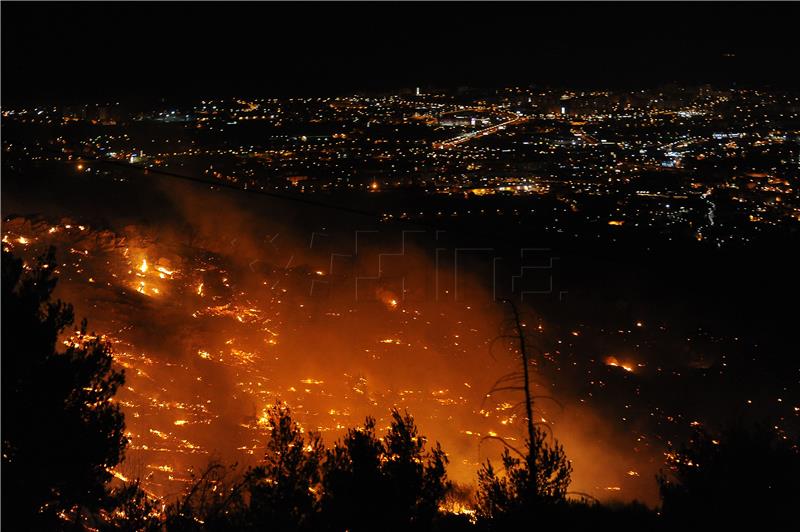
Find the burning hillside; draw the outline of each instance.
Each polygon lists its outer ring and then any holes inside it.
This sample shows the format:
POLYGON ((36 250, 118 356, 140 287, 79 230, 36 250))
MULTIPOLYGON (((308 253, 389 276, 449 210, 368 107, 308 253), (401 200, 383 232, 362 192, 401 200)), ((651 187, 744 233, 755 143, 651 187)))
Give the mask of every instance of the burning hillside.
MULTIPOLYGON (((117 398, 124 409, 130 442, 125 463, 116 471, 120 478, 142 477, 151 492, 171 497, 183 489, 189 467, 201 467, 214 456, 242 464, 252 463, 262 452, 265 432, 263 412, 277 397, 290 403, 306 430, 319 431, 330 442, 371 414, 378 418, 378 427, 387 426, 391 406, 403 407, 416 416, 424 433, 441 442, 450 455, 450 476, 459 482, 472 482, 479 463, 497 452, 496 443, 481 444, 486 436, 501 436, 510 442, 520 441, 525 418, 513 393, 486 396, 496 378, 513 369, 513 356, 488 356, 503 316, 495 304, 413 301, 401 287, 385 282, 362 282, 361 297, 336 295, 330 290, 338 272, 323 261, 300 257, 295 248, 283 249, 276 233, 264 236, 243 254, 235 238, 211 241, 198 234, 178 235, 139 225, 102 229, 71 219, 9 218, 3 228, 4 247, 29 260, 50 246, 57 247, 58 296, 76 305, 76 315, 88 317, 91 329, 111 340, 116 362, 126 370, 127 381, 117 398)), ((564 411, 556 402, 542 401, 537 406, 537 420, 552 425, 576 464, 575 488, 602 497, 615 494, 625 484, 637 497, 640 464, 658 465, 654 450, 629 458, 609 447, 610 428, 601 429, 594 415, 580 408, 564 411)), ((552 395, 554 388, 539 379, 539 394, 552 395)), ((544 357, 558 366, 557 354, 547 352, 544 357)), ((542 332, 541 322, 531 332, 542 332)))

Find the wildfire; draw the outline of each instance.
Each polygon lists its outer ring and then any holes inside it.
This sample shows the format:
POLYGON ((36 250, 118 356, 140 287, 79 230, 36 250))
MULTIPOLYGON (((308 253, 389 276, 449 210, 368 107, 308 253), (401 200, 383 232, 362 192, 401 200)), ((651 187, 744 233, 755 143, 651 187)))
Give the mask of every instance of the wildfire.
POLYGON ((632 365, 626 364, 620 361, 614 356, 607 356, 605 360, 606 365, 618 367, 628 372, 633 372, 634 370, 632 365))
POLYGON ((252 307, 242 307, 232 303, 210 307, 193 313, 193 317, 198 318, 204 316, 211 316, 218 317, 225 316, 235 319, 241 323, 251 323, 257 321, 261 318, 261 309, 252 307))
POLYGON ((270 422, 269 412, 265 410, 264 410, 260 416, 257 420, 257 424, 258 426, 263 428, 267 428, 267 429, 271 427, 270 422))
MULTIPOLYGON (((439 382, 451 387, 421 385, 413 390, 382 388, 382 376, 368 379, 357 372, 344 373, 344 380, 323 366, 309 365, 310 373, 296 374, 306 362, 294 353, 296 338, 306 332, 303 320, 291 321, 285 301, 293 301, 290 283, 275 288, 275 279, 257 279, 271 290, 245 291, 251 283, 240 282, 238 271, 217 255, 177 254, 176 249, 131 237, 114 241, 113 246, 92 247, 91 254, 80 245, 60 268, 75 286, 88 282, 92 292, 90 301, 104 306, 107 292, 116 289, 148 295, 146 304, 138 298, 130 304, 149 312, 166 312, 165 317, 201 321, 189 323, 193 337, 186 347, 192 360, 161 356, 160 347, 148 355, 128 338, 127 313, 97 313, 102 325, 112 324, 120 337, 115 343, 115 360, 128 370, 129 384, 120 392, 119 402, 128 416, 132 456, 151 464, 147 484, 165 493, 184 480, 170 474, 192 463, 188 455, 207 455, 205 438, 196 444, 182 438, 201 437, 205 426, 215 427, 230 420, 219 412, 228 402, 214 399, 220 394, 233 392, 236 400, 246 406, 233 421, 254 434, 269 428, 269 413, 250 409, 249 404, 271 402, 275 396, 293 400, 298 415, 314 421, 313 429, 336 432, 352 427, 364 408, 377 413, 387 404, 397 403, 424 417, 423 405, 432 404, 437 416, 456 417, 483 388, 482 382, 439 382), (210 378, 217 372, 224 372, 224 379, 210 378), (185 396, 180 390, 191 390, 180 403, 176 398, 185 396), (218 290, 220 284, 237 290, 218 290), (281 348, 273 348, 281 337, 281 348), (204 281, 210 282, 208 295, 204 281)), ((396 320, 409 326, 366 328, 362 339, 366 354, 374 364, 396 363, 404 366, 413 348, 423 355, 437 349, 434 337, 418 336, 415 327, 435 327, 437 323, 400 290, 376 288, 371 304, 378 302, 386 310, 374 319, 393 325, 396 320)), ((455 434, 460 438, 480 439, 482 435, 507 437, 521 421, 510 403, 501 403, 480 411, 481 423, 455 434)), ((30 242, 36 244, 72 237, 73 233, 63 221, 59 226, 43 225, 38 234, 17 230, 4 237, 8 245, 30 242)), ((314 327, 320 327, 320 336, 328 337, 327 319, 337 331, 347 332, 347 315, 354 310, 337 309, 315 317, 314 327)), ((254 445, 245 431, 230 442, 245 455, 259 454, 261 447, 254 445)), ((456 338, 459 351, 470 344, 466 322, 446 338, 456 338)), ((472 517, 475 511, 462 502, 447 507, 451 513, 472 517)), ((608 357, 606 363, 632 373, 637 364, 608 357)), ((331 272, 311 269, 311 278, 326 278, 331 272)), ((303 281, 310 271, 302 269, 303 281)), ((304 318, 313 311, 301 311, 304 318)), ((584 334, 575 329, 572 336, 584 334)), ((243 269, 250 276, 258 273, 243 269)))
POLYGON ((152 429, 149 429, 149 432, 154 435, 161 439, 168 439, 168 435, 161 431, 154 429, 150 428, 152 429))
POLYGON ((156 270, 160 272, 162 274, 172 276, 175 272, 174 270, 170 270, 162 266, 156 266, 156 270))
POLYGON ((129 480, 126 476, 119 472, 115 470, 111 469, 106 469, 109 473, 113 475, 114 477, 123 482, 129 482, 129 480))
POLYGON ((461 501, 453 500, 448 500, 439 506, 439 512, 448 513, 456 515, 465 515, 473 525, 477 523, 477 515, 476 510, 461 501))
POLYGON ((376 296, 388 309, 393 310, 397 308, 399 304, 397 297, 393 292, 379 287, 376 291, 376 296))

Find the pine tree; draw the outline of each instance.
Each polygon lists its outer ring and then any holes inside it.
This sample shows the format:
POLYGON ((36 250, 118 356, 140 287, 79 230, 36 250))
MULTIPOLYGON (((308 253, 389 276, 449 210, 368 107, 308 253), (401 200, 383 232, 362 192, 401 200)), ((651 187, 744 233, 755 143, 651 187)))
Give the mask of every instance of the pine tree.
POLYGON ((64 333, 73 323, 73 307, 51 297, 58 280, 53 276, 56 265, 54 250, 50 250, 29 268, 4 249, 2 255, 2 426, 3 524, 13 528, 58 528, 69 522, 76 524, 112 504, 108 491, 109 471, 121 461, 126 444, 123 413, 112 400, 117 390, 124 383, 124 374, 112 367, 113 360, 109 346, 103 339, 88 334, 85 321, 63 350, 56 349, 64 333))
POLYGON ((253 523, 257 528, 261 526, 276 530, 308 530, 312 528, 318 508, 321 464, 324 454, 324 447, 318 434, 313 433, 305 434, 303 430, 291 417, 290 409, 284 404, 276 403, 268 411, 270 431, 263 462, 247 474, 250 496, 249 512, 253 523))
POLYGON ((418 433, 418 428, 410 415, 393 410, 390 428, 381 442, 375 431, 375 420, 369 417, 362 428, 350 430, 334 448, 328 451, 324 469, 324 494, 322 504, 325 519, 333 530, 430 530, 439 516, 439 508, 450 485, 446 475, 447 457, 438 442, 431 450, 426 449, 427 439, 418 433))

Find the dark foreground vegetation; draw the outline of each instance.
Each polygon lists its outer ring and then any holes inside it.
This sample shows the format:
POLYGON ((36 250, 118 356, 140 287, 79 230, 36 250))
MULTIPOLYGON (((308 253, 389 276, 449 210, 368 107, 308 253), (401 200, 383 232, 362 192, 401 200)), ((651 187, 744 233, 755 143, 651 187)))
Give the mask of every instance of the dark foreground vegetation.
POLYGON ((395 410, 387 433, 379 433, 371 417, 327 448, 317 434, 306 432, 292 419, 290 409, 279 401, 270 408, 263 457, 255 467, 243 468, 214 461, 198 474, 182 496, 166 502, 151 498, 136 481, 125 483, 113 480, 112 469, 122 461, 126 444, 123 415, 113 398, 125 375, 114 368, 109 346, 100 338, 88 333, 85 322, 62 344, 73 323, 72 306, 53 300, 55 258, 52 251, 27 267, 4 250, 2 257, 2 527, 7 530, 264 530, 287 531, 310 530, 353 531, 384 530, 522 530, 539 527, 567 530, 606 529, 631 530, 720 528, 729 525, 757 524, 759 530, 792 530, 800 489, 800 458, 796 442, 778 438, 767 428, 736 427, 716 436, 700 432, 682 447, 671 452, 659 479, 663 503, 659 512, 639 504, 607 505, 568 491, 572 469, 562 447, 544 431, 530 423, 524 447, 507 447, 499 464, 486 462, 477 474, 477 489, 453 484, 447 477, 448 457, 443 449, 420 435, 411 415, 395 410))

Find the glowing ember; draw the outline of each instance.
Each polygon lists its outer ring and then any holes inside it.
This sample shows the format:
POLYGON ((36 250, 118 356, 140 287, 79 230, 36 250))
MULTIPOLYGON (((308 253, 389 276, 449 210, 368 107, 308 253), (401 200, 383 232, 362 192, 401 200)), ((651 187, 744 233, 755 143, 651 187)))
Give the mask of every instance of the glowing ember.
MULTIPOLYGON (((162 266, 156 266, 155 269, 161 273, 167 275, 172 276, 175 272, 166 268, 162 266)), ((145 270, 142 271, 146 271, 146 268, 145 270)))
POLYGON ((123 482, 129 482, 129 480, 126 476, 119 472, 118 471, 109 469, 108 472, 114 476, 114 477, 123 482))

